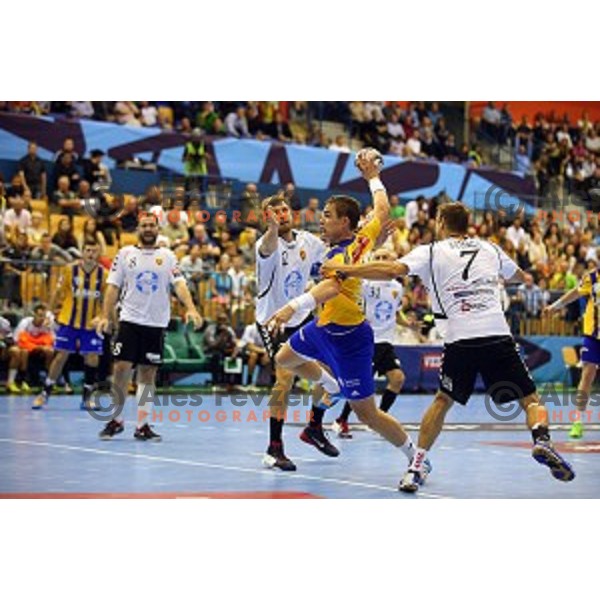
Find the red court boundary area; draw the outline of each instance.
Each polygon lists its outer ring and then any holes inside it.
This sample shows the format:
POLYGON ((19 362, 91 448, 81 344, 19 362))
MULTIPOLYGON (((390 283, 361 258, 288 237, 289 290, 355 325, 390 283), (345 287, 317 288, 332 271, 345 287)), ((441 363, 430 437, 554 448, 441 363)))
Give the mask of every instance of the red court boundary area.
MULTIPOLYGON (((554 446, 558 452, 565 453, 594 454, 600 454, 600 441, 574 441, 570 442, 555 442, 554 446)), ((495 442, 480 442, 485 445, 531 449, 532 445, 530 442, 522 442, 518 441, 514 442, 508 441, 499 441, 495 442)))
POLYGON ((96 493, 86 492, 75 492, 71 493, 63 492, 28 492, 0 493, 0 499, 319 499, 320 497, 306 492, 286 491, 277 492, 261 491, 249 491, 245 492, 192 492, 122 493, 100 492, 96 493))

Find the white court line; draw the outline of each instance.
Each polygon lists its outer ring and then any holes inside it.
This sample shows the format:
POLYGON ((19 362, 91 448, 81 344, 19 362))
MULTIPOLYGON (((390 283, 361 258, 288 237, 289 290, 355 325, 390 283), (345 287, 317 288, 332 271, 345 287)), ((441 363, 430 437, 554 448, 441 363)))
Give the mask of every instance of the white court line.
MULTIPOLYGON (((322 462, 322 459, 312 458, 306 458, 298 457, 294 456, 294 461, 301 462, 322 462)), ((263 457, 265 453, 254 452, 250 452, 248 453, 252 456, 259 457, 263 457)))
MULTIPOLYGON (((75 451, 111 456, 119 456, 180 465, 200 467, 221 470, 265 475, 265 469, 260 469, 240 467, 180 459, 106 450, 67 445, 6 438, 0 438, 0 442, 75 451)), ((401 494, 395 488, 360 482, 326 477, 322 477, 295 473, 287 475, 292 479, 301 479, 370 489, 374 489, 401 494)), ((450 498, 446 496, 419 491, 418 496, 435 499, 450 498)))

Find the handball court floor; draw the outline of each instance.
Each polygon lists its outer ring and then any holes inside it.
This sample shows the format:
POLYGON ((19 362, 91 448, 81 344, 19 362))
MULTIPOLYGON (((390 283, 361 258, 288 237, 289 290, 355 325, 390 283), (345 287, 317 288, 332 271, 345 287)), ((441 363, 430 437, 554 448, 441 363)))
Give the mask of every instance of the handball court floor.
MULTIPOLYGON (((268 422, 262 422, 262 411, 251 402, 237 409, 226 397, 217 407, 217 395, 204 393, 202 407, 178 409, 179 418, 163 407, 154 415, 156 429, 163 437, 162 444, 134 441, 135 407, 131 399, 125 407, 126 431, 111 441, 100 441, 98 434, 105 424, 79 409, 79 396, 54 396, 42 411, 30 410, 32 397, 0 396, 0 498, 179 498, 314 498, 383 498, 399 500, 454 498, 600 498, 600 426, 597 421, 588 426, 583 440, 570 441, 567 435, 568 423, 558 424, 553 431, 553 439, 577 471, 574 482, 565 483, 554 480, 547 469, 534 462, 530 455, 530 435, 523 425, 522 415, 509 422, 497 422, 486 411, 482 396, 473 396, 467 408, 456 406, 450 411, 447 425, 430 455, 434 467, 428 482, 415 497, 396 492, 396 486, 407 465, 403 455, 374 433, 361 427, 355 427, 353 440, 331 438, 341 451, 339 458, 328 458, 298 439, 306 413, 304 408, 289 417, 292 422, 283 430, 286 452, 299 466, 295 474, 265 469, 260 461, 267 442, 268 422), (162 423, 157 422, 159 411, 163 416, 162 423)), ((406 424, 416 442, 418 423, 432 395, 400 395, 391 411, 406 424)), ((328 423, 342 410, 339 405, 330 410, 325 418, 328 423)))

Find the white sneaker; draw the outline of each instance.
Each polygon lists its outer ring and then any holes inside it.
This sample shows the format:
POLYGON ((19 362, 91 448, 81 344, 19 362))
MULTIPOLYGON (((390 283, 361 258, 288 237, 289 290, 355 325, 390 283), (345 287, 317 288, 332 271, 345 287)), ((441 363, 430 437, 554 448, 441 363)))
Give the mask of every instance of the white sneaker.
POLYGON ((407 493, 415 493, 418 491, 421 480, 421 475, 418 471, 408 470, 404 475, 400 482, 398 486, 399 491, 407 493))

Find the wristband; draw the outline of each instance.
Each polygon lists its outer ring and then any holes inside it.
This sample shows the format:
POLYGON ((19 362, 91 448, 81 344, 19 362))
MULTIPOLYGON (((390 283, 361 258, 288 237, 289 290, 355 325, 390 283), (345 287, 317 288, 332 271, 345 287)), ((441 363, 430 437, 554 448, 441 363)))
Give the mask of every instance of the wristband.
POLYGON ((386 191, 384 186, 382 182, 379 178, 374 178, 369 180, 369 187, 372 194, 373 194, 378 191, 386 191))
POLYGON ((306 310, 312 311, 316 306, 316 299, 310 292, 306 292, 297 298, 293 299, 287 304, 296 312, 306 310))
POLYGON ((556 310, 560 309, 564 307, 563 303, 561 299, 559 299, 554 303, 554 307, 556 310))

